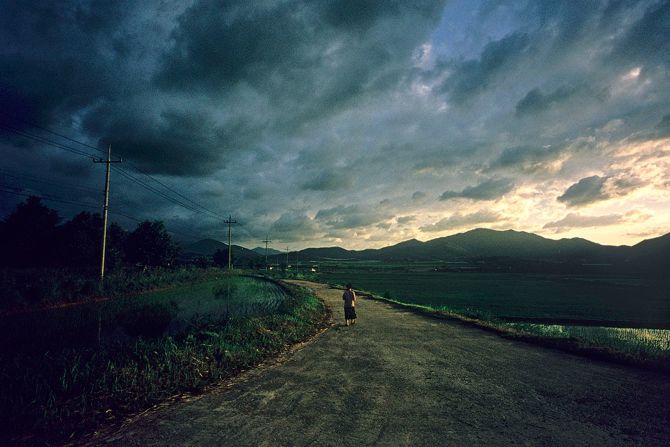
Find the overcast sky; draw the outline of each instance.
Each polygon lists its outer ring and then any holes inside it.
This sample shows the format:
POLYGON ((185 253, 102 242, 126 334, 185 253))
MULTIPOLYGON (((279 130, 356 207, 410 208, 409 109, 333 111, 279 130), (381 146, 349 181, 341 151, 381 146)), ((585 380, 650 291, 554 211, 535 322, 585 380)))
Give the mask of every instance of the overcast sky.
POLYGON ((26 194, 42 194, 66 219, 86 205, 100 209, 105 167, 71 150, 103 156, 71 139, 101 149, 111 143, 114 156, 122 156, 124 170, 153 188, 146 188, 112 170, 110 205, 111 219, 133 229, 134 219, 162 219, 177 238, 210 237, 225 241, 225 224, 211 213, 236 218, 235 241, 252 248, 268 235, 276 248, 338 245, 347 248, 380 247, 412 238, 427 240, 479 227, 528 231, 552 238, 580 236, 603 244, 629 244, 670 232, 670 1, 347 0, 343 1, 66 1, 50 2, 0 1, 0 215, 5 217, 26 194), (175 204, 189 198, 208 209, 198 213, 175 204))

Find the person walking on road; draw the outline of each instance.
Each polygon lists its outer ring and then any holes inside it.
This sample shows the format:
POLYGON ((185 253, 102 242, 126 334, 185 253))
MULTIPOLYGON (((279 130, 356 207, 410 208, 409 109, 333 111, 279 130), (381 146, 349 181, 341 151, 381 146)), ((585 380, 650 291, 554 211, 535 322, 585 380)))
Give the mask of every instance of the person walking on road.
POLYGON ((346 289, 342 296, 344 303, 344 307, 345 321, 347 326, 355 324, 356 318, 355 305, 357 297, 353 289, 351 284, 347 284, 346 289))

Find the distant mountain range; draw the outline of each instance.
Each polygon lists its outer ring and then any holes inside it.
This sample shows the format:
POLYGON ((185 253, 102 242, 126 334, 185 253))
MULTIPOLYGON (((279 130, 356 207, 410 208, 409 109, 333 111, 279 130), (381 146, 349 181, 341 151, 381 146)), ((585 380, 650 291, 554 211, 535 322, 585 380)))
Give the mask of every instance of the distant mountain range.
MULTIPOLYGON (((263 247, 257 247, 251 250, 262 256, 266 256, 266 249, 263 247)), ((281 251, 275 249, 269 248, 267 250, 268 257, 270 255, 278 255, 282 253, 281 251)))
MULTIPOLYGON (((332 261, 361 260, 393 262, 406 261, 461 261, 473 263, 487 260, 488 265, 523 266, 537 268, 537 264, 544 264, 547 269, 560 265, 584 266, 589 265, 610 266, 619 270, 638 270, 658 271, 670 269, 670 234, 643 241, 633 246, 612 246, 602 245, 580 238, 553 240, 530 233, 511 230, 503 231, 484 229, 475 229, 466 232, 422 242, 414 239, 380 249, 348 250, 338 247, 310 248, 299 251, 298 255, 301 261, 332 261)), ((184 251, 209 256, 221 248, 225 249, 226 245, 218 241, 206 239, 186 247, 184 251)), ((261 260, 265 255, 265 249, 261 247, 250 250, 233 245, 233 255, 246 260, 261 260)), ((269 249, 270 262, 283 262, 283 252, 269 249)))
MULTIPOLYGON (((182 256, 187 258, 200 257, 211 257, 218 250, 227 250, 227 244, 213 239, 204 239, 182 247, 182 256)), ((232 249, 233 256, 237 263, 246 263, 260 259, 260 256, 256 252, 243 247, 233 244, 232 249)))

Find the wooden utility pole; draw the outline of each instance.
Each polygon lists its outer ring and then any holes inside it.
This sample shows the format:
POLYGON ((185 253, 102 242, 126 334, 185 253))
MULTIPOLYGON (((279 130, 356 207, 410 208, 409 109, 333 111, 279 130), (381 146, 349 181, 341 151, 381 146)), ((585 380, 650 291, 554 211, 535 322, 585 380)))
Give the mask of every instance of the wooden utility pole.
POLYGON ((229 218, 223 222, 228 224, 228 270, 232 270, 232 253, 231 232, 231 225, 237 223, 237 221, 233 220, 231 216, 229 214, 229 218))
POLYGON ((286 250, 286 271, 288 271, 289 267, 289 248, 287 245, 286 250))
POLYGON ((261 241, 265 243, 265 269, 267 272, 268 268, 268 243, 273 241, 271 239, 270 241, 267 235, 266 236, 265 240, 261 241))
POLYGON ((105 269, 106 241, 107 233, 108 211, 109 196, 110 176, 111 163, 121 163, 122 159, 116 160, 111 160, 111 143, 108 147, 107 158, 106 160, 102 159, 93 159, 94 163, 106 163, 106 174, 104 195, 103 218, 103 229, 102 240, 101 259, 100 280, 101 284, 104 281, 105 269))

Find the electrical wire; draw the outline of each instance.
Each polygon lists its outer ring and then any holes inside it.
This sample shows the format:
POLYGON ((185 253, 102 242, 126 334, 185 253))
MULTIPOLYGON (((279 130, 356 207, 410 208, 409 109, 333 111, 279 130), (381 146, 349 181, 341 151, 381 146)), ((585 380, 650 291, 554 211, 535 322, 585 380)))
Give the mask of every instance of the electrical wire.
POLYGON ((190 211, 196 212, 200 213, 200 211, 187 204, 170 197, 153 187, 149 185, 145 182, 133 176, 126 171, 118 168, 112 165, 112 169, 116 171, 121 175, 129 180, 162 197, 169 201, 186 209, 190 211))
POLYGON ((43 184, 60 188, 67 188, 95 194, 102 194, 104 191, 78 184, 55 181, 54 179, 49 180, 26 174, 18 173, 0 168, 0 174, 6 177, 10 177, 20 181, 25 181, 43 184))
MULTIPOLYGON (((0 184, 0 193, 5 193, 17 196, 28 197, 35 196, 40 198, 41 200, 82 207, 85 207, 91 209, 99 209, 99 206, 95 206, 85 203, 67 200, 48 195, 40 194, 30 194, 16 191, 17 188, 11 186, 0 184)), ((109 214, 121 216, 139 223, 147 221, 147 219, 140 219, 121 212, 109 210, 109 214)), ((165 229, 170 233, 177 234, 198 240, 201 237, 181 231, 177 231, 169 229, 165 229)))
MULTIPOLYGON (((41 130, 69 141, 87 147, 103 154, 107 154, 104 150, 88 144, 71 138, 44 127, 38 125, 18 118, 12 118, 16 121, 19 121, 25 124, 30 126, 41 130)), ((9 115, 2 114, 6 117, 9 115)))
MULTIPOLYGON (((195 205, 205 211, 221 219, 225 219, 225 216, 221 216, 182 194, 164 183, 149 174, 137 165, 131 162, 125 162, 131 165, 134 169, 178 196, 187 201, 195 205)), ((105 154, 105 151, 89 144, 76 140, 41 126, 21 120, 23 122, 36 128, 65 139, 69 141, 92 149, 105 154)), ((119 167, 120 171, 125 169, 119 167)))
POLYGON ((75 154, 85 156, 91 158, 95 158, 94 155, 56 142, 37 136, 32 135, 25 132, 12 127, 0 122, 0 127, 11 132, 23 137, 62 149, 75 154))
POLYGON ((21 196, 26 197, 36 196, 46 201, 51 201, 60 203, 73 205, 80 206, 93 209, 97 209, 100 207, 80 202, 73 201, 57 198, 53 196, 49 195, 39 194, 32 194, 18 191, 22 188, 19 188, 9 185, 0 184, 0 192, 12 194, 17 196, 21 196))
MULTIPOLYGON (((226 217, 215 212, 189 198, 152 176, 135 164, 131 162, 126 162, 143 175, 190 204, 190 208, 185 207, 183 202, 176 203, 194 212, 198 212, 202 214, 208 214, 213 217, 224 220, 226 217)), ((32 135, 8 125, 0 122, 0 126, 18 135, 46 144, 51 145, 76 154, 94 158, 94 155, 47 139, 42 137, 32 135)), ((28 125, 75 143, 105 154, 105 151, 83 142, 71 138, 49 129, 27 121, 14 118, 15 121, 18 120, 28 125)), ((137 183, 155 193, 158 193, 155 188, 151 189, 146 182, 142 183, 138 179, 137 183)), ((133 176, 126 169, 116 167, 117 170, 126 172, 127 176, 133 176)), ((172 201, 165 193, 160 196, 172 201)), ((0 113, 6 117, 8 115, 0 113)))
MULTIPOLYGON (((212 211, 180 193, 147 173, 133 163, 128 163, 132 166, 147 177, 183 199, 191 203, 214 217, 221 219, 226 219, 226 217, 212 211)), ((118 169, 123 169, 122 167, 118 169)))

